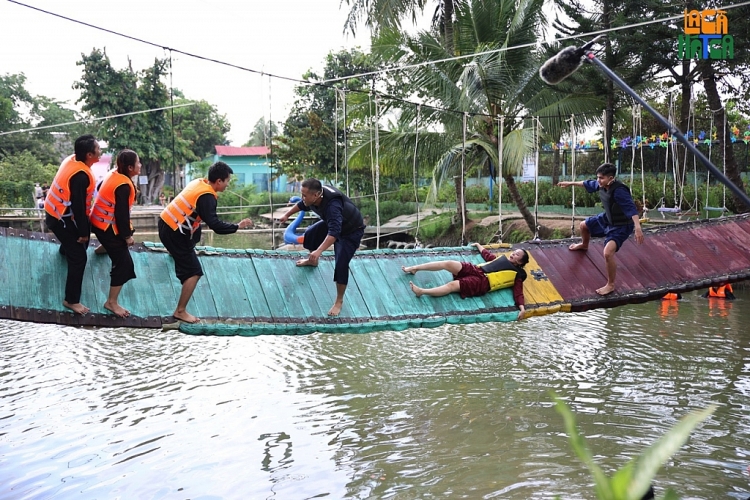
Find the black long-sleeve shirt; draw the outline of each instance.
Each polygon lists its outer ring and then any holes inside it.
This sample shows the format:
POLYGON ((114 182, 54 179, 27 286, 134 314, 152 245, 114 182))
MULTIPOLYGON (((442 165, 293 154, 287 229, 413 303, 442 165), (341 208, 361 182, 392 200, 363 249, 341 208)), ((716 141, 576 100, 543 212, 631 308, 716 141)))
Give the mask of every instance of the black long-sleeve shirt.
POLYGON ((133 230, 131 229, 130 204, 129 205, 131 189, 134 187, 128 184, 122 184, 115 189, 115 223, 117 227, 119 238, 126 239, 133 235, 133 230))

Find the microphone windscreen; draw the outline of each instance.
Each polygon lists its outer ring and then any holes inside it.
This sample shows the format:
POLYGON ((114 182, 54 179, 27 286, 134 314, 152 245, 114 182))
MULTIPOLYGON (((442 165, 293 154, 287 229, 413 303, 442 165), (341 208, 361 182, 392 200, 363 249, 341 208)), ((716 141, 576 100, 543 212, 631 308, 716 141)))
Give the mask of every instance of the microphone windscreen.
POLYGON ((540 69, 539 74, 543 81, 551 85, 557 84, 566 78, 578 69, 583 62, 584 50, 571 46, 564 49, 556 55, 545 62, 540 69))

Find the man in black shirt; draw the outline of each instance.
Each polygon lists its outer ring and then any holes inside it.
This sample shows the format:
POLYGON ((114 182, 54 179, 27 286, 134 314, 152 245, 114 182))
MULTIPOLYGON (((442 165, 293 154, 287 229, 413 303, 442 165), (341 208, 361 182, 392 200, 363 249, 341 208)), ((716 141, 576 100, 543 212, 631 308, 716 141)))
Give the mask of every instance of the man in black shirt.
POLYGON ((302 182, 301 194, 302 200, 295 205, 280 219, 280 223, 286 222, 290 216, 300 211, 313 211, 322 219, 308 228, 304 234, 303 246, 310 251, 308 257, 297 262, 298 266, 317 266, 322 253, 333 245, 335 262, 334 279, 337 289, 337 296, 335 302, 327 314, 331 316, 338 316, 341 310, 349 276, 349 264, 359 246, 364 233, 365 226, 360 211, 341 191, 330 186, 322 186, 318 179, 310 178, 302 182))

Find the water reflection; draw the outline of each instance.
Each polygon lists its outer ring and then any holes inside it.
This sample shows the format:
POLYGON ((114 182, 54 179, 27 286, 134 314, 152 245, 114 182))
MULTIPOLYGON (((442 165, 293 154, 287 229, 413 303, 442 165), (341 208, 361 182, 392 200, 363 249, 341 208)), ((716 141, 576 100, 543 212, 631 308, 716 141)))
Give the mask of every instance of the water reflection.
POLYGON ((747 293, 738 293, 739 301, 716 305, 691 293, 665 312, 660 302, 578 314, 561 314, 509 324, 451 325, 436 329, 354 335, 313 335, 298 337, 199 337, 148 330, 90 330, 2 321, 0 334, 0 498, 83 497, 162 498, 433 498, 593 498, 591 478, 568 446, 561 419, 553 409, 549 390, 568 400, 595 455, 607 472, 623 465, 690 410, 718 402, 721 407, 656 478, 657 491, 671 485, 685 498, 747 497, 750 430, 746 417, 749 404, 750 332, 740 327, 750 319, 747 293))

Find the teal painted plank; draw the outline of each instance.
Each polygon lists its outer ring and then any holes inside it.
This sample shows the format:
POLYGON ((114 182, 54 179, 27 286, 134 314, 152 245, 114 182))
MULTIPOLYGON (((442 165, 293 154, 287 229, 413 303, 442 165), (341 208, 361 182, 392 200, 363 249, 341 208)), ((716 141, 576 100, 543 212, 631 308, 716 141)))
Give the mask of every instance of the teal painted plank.
POLYGON ((287 306, 287 300, 276 279, 277 274, 288 274, 291 269, 294 265, 294 260, 289 260, 291 264, 285 259, 271 259, 260 256, 253 256, 252 259, 254 269, 258 278, 260 287, 252 297, 250 297, 251 301, 259 300, 261 296, 264 297, 268 306, 268 311, 271 319, 284 319, 288 317, 287 306), (276 263, 275 267, 272 262, 276 263))
MULTIPOLYGON (((359 294, 361 279, 368 279, 359 272, 354 271, 350 263, 349 281, 347 287, 341 312, 338 317, 338 321, 345 322, 351 321, 355 322, 371 318, 368 304, 370 297, 359 294)), ((334 261, 332 256, 325 264, 321 270, 324 287, 329 293, 330 298, 324 309, 324 316, 328 311, 335 301, 336 295, 336 284, 333 280, 334 270, 334 261)), ((355 254, 355 260, 359 258, 355 254)))
POLYGON ((109 287, 111 264, 109 258, 105 255, 95 255, 91 246, 87 247, 87 261, 82 283, 81 303, 88 307, 92 313, 107 314, 112 314, 102 306, 106 300, 109 287))
POLYGON ((13 273, 9 271, 13 267, 9 267, 12 265, 10 250, 10 238, 5 235, 7 228, 0 228, 0 264, 2 262, 3 272, 0 272, 0 306, 9 305, 11 304, 11 291, 10 289, 14 280, 10 279, 13 273))
MULTIPOLYGON (((395 266, 395 260, 384 258, 372 258, 352 261, 351 270, 357 277, 357 283, 360 295, 367 298, 368 314, 370 318, 376 318, 390 316, 400 316, 406 314, 400 305, 405 301, 412 301, 404 293, 403 287, 393 286, 398 280, 398 274, 403 274, 399 266, 395 266)), ((407 286, 408 294, 412 293, 407 286)))
MULTIPOLYGON (((159 303, 164 301, 165 297, 159 294, 155 285, 157 281, 154 277, 151 265, 147 269, 139 269, 138 261, 140 257, 145 252, 136 252, 131 250, 130 253, 134 263, 136 278, 127 282, 122 287, 118 301, 122 307, 130 311, 132 315, 140 317, 163 316, 161 313, 159 303)), ((157 259, 152 254, 153 268, 154 271, 160 267, 157 259)))
POLYGON ((65 258, 59 253, 60 245, 58 241, 52 242, 51 241, 44 244, 44 254, 42 278, 48 290, 47 294, 49 298, 47 304, 50 309, 56 311, 68 311, 62 304, 64 297, 65 283, 67 275, 67 264, 65 258))
MULTIPOLYGON (((31 267, 32 257, 28 254, 31 250, 26 237, 10 237, 7 241, 7 248, 8 256, 12 258, 13 263, 10 267, 9 271, 10 289, 10 295, 13 299, 13 306, 17 308, 30 308, 34 307, 34 302, 31 294, 29 285, 34 279, 34 272, 31 267)), ((37 259, 36 254, 32 258, 37 259)))
MULTIPOLYGON (((243 276, 252 264, 249 258, 225 258, 223 259, 205 259, 202 263, 205 275, 202 279, 206 280, 210 286, 217 312, 218 318, 244 318, 255 319, 253 308, 244 285, 243 276)), ((258 300, 254 298, 253 302, 258 300)))
POLYGON ((296 267, 296 261, 300 260, 295 256, 274 257, 266 262, 274 269, 267 272, 275 275, 276 283, 281 293, 285 298, 285 305, 288 317, 305 323, 311 318, 317 318, 324 317, 331 305, 324 310, 321 304, 316 297, 319 293, 319 289, 323 287, 322 282, 322 271, 326 266, 322 261, 318 267, 305 266, 301 267, 296 267))
POLYGON ((204 274, 199 280, 194 292, 188 304, 187 309, 188 312, 200 318, 217 318, 218 314, 210 285, 205 276, 206 272, 205 261, 208 259, 221 259, 220 257, 214 256, 199 256, 199 260, 201 264, 204 274))
POLYGON ((64 308, 62 304, 64 289, 64 275, 60 277, 59 267, 51 264, 61 257, 59 251, 59 245, 46 241, 41 241, 36 244, 39 250, 34 252, 35 256, 42 265, 38 266, 34 279, 44 286, 44 291, 39 292, 39 307, 43 310, 49 310, 62 311, 64 308))
POLYGON ((255 267, 255 260, 248 257, 238 259, 238 264, 241 268, 238 272, 239 276, 242 280, 242 291, 238 290, 238 293, 244 293, 248 300, 253 317, 258 318, 268 318, 271 316, 268 302, 263 290, 257 270, 255 267))
MULTIPOLYGON (((172 315, 176 306, 181 290, 181 285, 175 276, 174 261, 168 253, 160 252, 132 252, 136 271, 136 288, 140 285, 141 280, 148 281, 153 289, 153 296, 144 298, 151 301, 151 306, 155 307, 153 315, 166 317, 172 315)), ((146 313, 134 312, 140 316, 146 313)))

